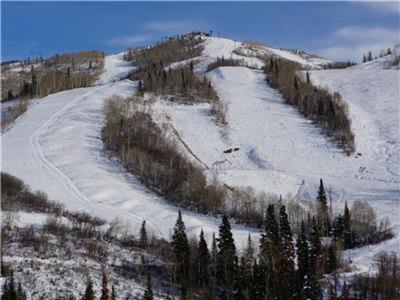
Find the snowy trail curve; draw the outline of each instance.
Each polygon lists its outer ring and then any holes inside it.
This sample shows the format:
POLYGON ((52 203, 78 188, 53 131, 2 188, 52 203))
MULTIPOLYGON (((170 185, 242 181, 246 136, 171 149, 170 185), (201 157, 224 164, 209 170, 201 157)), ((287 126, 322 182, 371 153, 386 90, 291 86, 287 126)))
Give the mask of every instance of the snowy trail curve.
MULTIPOLYGON (((147 222, 149 231, 168 239, 176 219, 178 208, 165 202, 165 200, 151 192, 136 178, 125 171, 118 162, 109 159, 103 148, 100 135, 104 120, 103 107, 104 100, 113 95, 126 96, 131 95, 136 87, 136 83, 128 80, 115 81, 127 72, 131 67, 124 62, 120 56, 106 57, 106 71, 97 86, 61 92, 41 99, 33 100, 27 111, 2 138, 2 170, 21 178, 34 189, 46 192, 51 200, 55 200, 65 204, 66 208, 72 210, 81 210, 108 220, 118 218, 129 225, 136 234, 143 220, 147 222)), ((212 237, 212 232, 217 232, 220 220, 190 212, 183 212, 183 216, 189 235, 198 235, 203 228, 208 239, 212 237)), ((239 245, 244 244, 249 232, 258 240, 258 232, 241 226, 233 225, 233 233, 239 245)))

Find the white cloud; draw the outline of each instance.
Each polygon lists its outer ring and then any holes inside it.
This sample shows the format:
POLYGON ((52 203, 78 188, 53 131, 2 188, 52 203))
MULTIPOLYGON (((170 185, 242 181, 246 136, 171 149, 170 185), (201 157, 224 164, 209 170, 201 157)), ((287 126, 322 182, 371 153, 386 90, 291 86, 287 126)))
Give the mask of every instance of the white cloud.
POLYGON ((143 29, 153 31, 163 32, 176 33, 180 33, 190 31, 196 29, 197 29, 202 25, 200 22, 194 23, 196 22, 182 21, 175 20, 172 20, 168 21, 157 21, 149 22, 143 25, 143 29))
POLYGON ((328 43, 325 47, 320 49, 318 53, 328 58, 339 60, 348 60, 360 61, 365 53, 372 51, 373 55, 378 54, 382 50, 391 47, 400 41, 399 30, 377 27, 365 28, 357 26, 347 26, 349 27, 344 27, 332 33, 327 39, 328 43))
POLYGON ((382 13, 395 14, 400 14, 400 2, 398 1, 368 1, 364 2, 359 2, 365 5, 366 5, 375 10, 382 13))
POLYGON ((107 44, 115 46, 134 46, 138 44, 139 43, 143 43, 149 41, 154 38, 153 35, 147 34, 142 34, 140 35, 123 36, 119 37, 113 38, 107 41, 107 44))

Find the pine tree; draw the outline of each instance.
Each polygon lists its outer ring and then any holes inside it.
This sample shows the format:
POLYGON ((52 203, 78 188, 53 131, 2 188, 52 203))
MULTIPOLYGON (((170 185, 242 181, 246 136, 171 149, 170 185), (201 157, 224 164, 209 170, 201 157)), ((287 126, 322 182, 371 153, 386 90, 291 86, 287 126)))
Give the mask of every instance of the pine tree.
POLYGON ((320 285, 319 280, 323 273, 322 266, 322 249, 319 231, 319 229, 316 221, 314 217, 312 220, 312 224, 309 235, 309 264, 307 278, 305 285, 309 289, 306 289, 305 294, 306 298, 315 299, 322 299, 322 293, 320 285))
POLYGON ((234 280, 235 264, 235 258, 236 250, 229 220, 227 215, 223 215, 221 224, 219 227, 219 236, 217 240, 218 244, 217 267, 217 282, 220 288, 221 288, 222 296, 229 294, 232 289, 234 280))
POLYGON ((308 84, 310 84, 310 76, 308 70, 306 73, 306 79, 308 84))
POLYGON ((85 293, 83 297, 82 296, 82 300, 94 300, 94 296, 93 285, 91 280, 90 277, 88 277, 86 285, 85 293))
POLYGON ((372 55, 371 50, 369 53, 368 51, 367 61, 372 61, 372 55))
POLYGON ((330 231, 330 223, 328 210, 327 199, 322 179, 320 179, 320 184, 317 197, 318 209, 318 224, 322 230, 323 236, 328 236, 330 231))
POLYGON ((266 268, 265 266, 261 261, 259 265, 255 259, 254 261, 253 268, 253 272, 250 287, 250 299, 255 300, 263 300, 265 296, 266 286, 266 268))
POLYGON ((363 59, 363 63, 365 63, 367 60, 366 55, 364 53, 363 59))
POLYGON ((113 283, 111 291, 111 300, 116 300, 117 298, 117 293, 115 289, 115 285, 113 283))
POLYGON ((344 227, 343 217, 340 213, 335 219, 333 223, 333 236, 335 240, 341 239, 343 237, 344 227))
POLYGON ((273 264, 273 262, 269 261, 269 258, 275 253, 280 241, 278 224, 275 217, 274 206, 270 203, 267 208, 264 224, 264 231, 261 235, 260 246, 260 253, 266 264, 273 264))
POLYGON ((283 204, 280 209, 279 216, 279 224, 281 243, 280 256, 281 258, 278 267, 279 271, 278 272, 279 276, 278 280, 279 290, 278 289, 281 299, 288 299, 296 296, 296 285, 297 279, 295 274, 294 255, 293 239, 291 229, 285 207, 283 204))
POLYGON ((297 263, 299 280, 301 289, 303 289, 305 283, 305 279, 307 276, 309 272, 309 248, 308 246, 306 232, 304 223, 302 223, 301 226, 301 230, 299 235, 297 239, 297 263))
POLYGON ((388 48, 387 51, 387 55, 391 55, 392 53, 392 52, 391 48, 388 48))
POLYGON ((107 275, 105 271, 105 269, 103 269, 102 274, 102 285, 101 298, 99 299, 104 300, 109 300, 109 296, 108 283, 107 275))
POLYGON ((244 251, 243 257, 245 262, 246 266, 252 267, 255 257, 255 251, 253 243, 251 237, 250 233, 248 236, 247 245, 244 251))
POLYGON ((343 234, 343 240, 344 248, 347 249, 351 248, 352 246, 353 241, 352 241, 351 222, 351 216, 350 212, 348 208, 347 202, 345 202, 344 212, 343 219, 343 229, 344 227, 343 234))
POLYGON ((147 280, 146 289, 143 298, 143 300, 153 300, 153 297, 152 282, 150 273, 147 273, 147 280))
POLYGON ((204 238, 204 233, 202 229, 201 231, 196 255, 195 264, 196 267, 195 272, 195 276, 197 280, 197 284, 200 288, 204 288, 208 285, 209 281, 209 272, 210 258, 210 254, 208 249, 207 244, 204 238))
POLYGON ((177 283, 181 285, 181 290, 182 298, 186 297, 189 281, 189 277, 190 257, 188 239, 185 230, 185 225, 182 219, 181 211, 179 209, 178 217, 175 225, 174 230, 172 237, 172 246, 175 257, 176 263, 176 277, 177 283))
POLYGON ((249 299, 250 295, 249 296, 250 290, 250 286, 252 281, 253 267, 253 266, 255 259, 252 260, 250 265, 249 266, 245 259, 242 255, 239 266, 239 271, 238 271, 241 275, 241 279, 243 287, 242 286, 243 292, 244 297, 245 295, 245 299, 249 299))
POLYGON ((320 235, 318 226, 316 221, 314 217, 312 220, 312 225, 309 234, 309 248, 310 266, 310 270, 314 271, 314 272, 317 276, 317 278, 323 273, 321 269, 322 249, 320 235))
POLYGON ((331 274, 329 273, 335 272, 337 268, 337 264, 336 249, 335 243, 331 243, 331 245, 329 245, 328 250, 326 266, 326 273, 331 274))
POLYGON ((148 240, 146 226, 146 222, 147 221, 143 220, 140 230, 140 234, 139 243, 141 248, 144 249, 146 248, 148 244, 148 240))
POLYGON ((244 291, 245 287, 243 274, 239 265, 237 256, 235 256, 235 271, 234 275, 233 292, 232 298, 235 300, 244 300, 245 298, 244 291))
POLYGON ((282 258, 282 254, 280 246, 280 242, 279 229, 278 224, 275 217, 274 207, 271 203, 267 208, 264 225, 264 231, 261 235, 260 246, 260 255, 261 261, 266 267, 268 272, 267 277, 267 283, 268 297, 273 298, 277 297, 277 293, 278 289, 276 284, 278 280, 277 276, 280 262, 282 258))
MULTIPOLYGON (((210 257, 210 283, 210 290, 213 294, 216 288, 217 276, 217 271, 218 251, 217 244, 215 234, 213 231, 211 248, 210 257)), ((216 298, 214 297, 209 297, 212 298, 216 298)))

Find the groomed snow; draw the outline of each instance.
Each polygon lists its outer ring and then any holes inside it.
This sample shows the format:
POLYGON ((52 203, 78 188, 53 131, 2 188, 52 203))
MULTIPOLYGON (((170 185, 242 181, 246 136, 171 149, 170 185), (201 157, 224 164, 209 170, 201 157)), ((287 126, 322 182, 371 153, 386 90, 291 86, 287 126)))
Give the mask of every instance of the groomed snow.
MULTIPOLYGON (((106 56, 106 70, 98 86, 61 92, 33 101, 26 112, 2 138, 2 170, 21 178, 34 189, 41 190, 47 193, 50 199, 63 202, 69 210, 83 210, 91 214, 110 220, 117 217, 130 223, 133 231, 137 231, 144 218, 151 232, 168 239, 176 219, 178 208, 168 204, 162 199, 149 191, 134 177, 130 175, 116 162, 109 159, 104 151, 100 136, 103 119, 102 107, 105 99, 113 95, 128 96, 134 92, 137 83, 128 80, 114 81, 124 75, 130 66, 122 60, 122 55, 106 56)), ((189 235, 198 235, 202 228, 210 239, 213 231, 217 233, 220 220, 203 215, 184 211, 183 216, 189 235)), ((255 235, 253 240, 259 240, 257 231, 234 225, 233 234, 239 245, 245 242, 249 232, 255 235)))
MULTIPOLYGON (((161 102, 157 102, 153 108, 167 114, 168 118, 192 152, 208 167, 205 171, 211 179, 215 174, 221 181, 234 186, 251 186, 257 190, 284 195, 289 194, 298 196, 303 199, 314 200, 320 178, 324 178, 324 183, 336 209, 342 211, 345 201, 351 202, 355 200, 367 200, 375 209, 379 219, 388 217, 396 233, 396 238, 379 245, 354 250, 348 253, 357 266, 359 271, 372 270, 372 259, 363 259, 366 251, 370 251, 369 258, 382 249, 400 249, 400 241, 398 233, 400 227, 399 210, 400 189, 399 184, 399 108, 398 71, 388 70, 361 70, 364 68, 352 68, 341 70, 312 71, 312 79, 324 86, 335 87, 331 90, 339 91, 349 105, 349 114, 356 137, 357 152, 350 156, 344 155, 316 126, 299 114, 295 108, 285 104, 280 95, 266 84, 263 72, 242 67, 223 67, 214 70, 207 75, 227 110, 226 114, 228 125, 222 129, 213 122, 208 105, 180 105, 161 102), (225 155, 222 151, 236 146, 241 150, 225 155), (217 168, 213 163, 226 161, 217 168)), ((208 55, 225 56, 235 47, 236 42, 213 38, 206 41, 204 53, 208 55)), ((196 68, 200 73, 205 69, 206 60, 199 59, 196 68)))
MULTIPOLYGON (((215 69, 207 75, 226 108, 227 127, 217 126, 211 117, 209 105, 182 105, 158 101, 152 107, 162 122, 166 120, 174 126, 180 137, 205 166, 205 173, 211 178, 216 175, 221 181, 234 186, 251 186, 257 190, 284 195, 289 194, 314 201, 319 181, 322 177, 335 207, 342 210, 345 201, 366 200, 376 209, 379 218, 389 217, 398 234, 400 227, 398 201, 400 197, 399 178, 399 108, 398 71, 355 68, 336 70, 311 71, 311 79, 318 84, 340 92, 349 106, 349 113, 356 138, 356 153, 350 156, 345 155, 313 124, 292 107, 285 104, 279 94, 267 85, 262 72, 242 67, 225 67, 215 69), (233 147, 240 148, 231 154, 224 154, 223 151, 233 147), (215 162, 226 161, 216 168, 215 162)), ((3 135, 2 169, 23 179, 34 188, 47 192, 52 200, 58 200, 66 204, 69 209, 81 209, 107 219, 118 217, 128 221, 137 229, 144 218, 153 232, 167 238, 176 219, 177 209, 149 191, 134 177, 126 173, 117 163, 107 158, 99 137, 103 119, 102 108, 104 99, 113 94, 124 96, 133 93, 136 83, 129 81, 113 81, 124 75, 130 67, 119 56, 106 56, 106 71, 97 86, 58 93, 35 101, 10 131, 3 135)), ((219 38, 206 38, 204 55, 195 59, 197 72, 204 74, 207 64, 221 56, 230 57, 241 43, 219 38)), ((381 249, 400 249, 399 234, 396 238, 383 244, 351 251, 347 254, 359 265, 359 270, 371 270, 371 260, 365 254, 369 257, 381 249)), ((217 231, 220 220, 184 211, 184 220, 190 234, 198 234, 202 227, 208 236, 217 231)), ((248 232, 252 232, 255 242, 259 239, 258 233, 247 228, 233 225, 233 232, 240 245, 245 242, 248 232)))

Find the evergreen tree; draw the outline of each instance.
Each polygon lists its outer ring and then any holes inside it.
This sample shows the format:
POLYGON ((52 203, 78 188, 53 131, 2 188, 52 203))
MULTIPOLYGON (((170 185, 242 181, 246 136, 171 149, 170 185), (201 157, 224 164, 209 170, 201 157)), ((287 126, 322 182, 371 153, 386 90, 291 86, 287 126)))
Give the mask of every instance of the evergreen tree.
POLYGON ((333 236, 335 240, 341 239, 343 237, 344 227, 343 217, 340 213, 335 219, 333 223, 333 236))
POLYGON ((146 289, 143 298, 143 300, 153 300, 153 297, 152 282, 150 273, 147 273, 147 280, 146 289))
POLYGON ((392 52, 391 48, 388 48, 387 51, 387 55, 391 55, 392 53, 392 52))
POLYGON ((107 275, 105 271, 105 269, 103 269, 102 274, 102 283, 101 298, 99 299, 104 300, 109 300, 109 296, 108 283, 107 275))
POLYGON ((320 235, 318 226, 316 221, 314 217, 312 220, 312 225, 309 234, 309 248, 310 266, 310 270, 314 271, 314 272, 317 276, 317 278, 323 273, 321 269, 322 249, 320 235))
POLYGON ((146 226, 146 222, 147 221, 143 220, 140 230, 140 234, 139 243, 141 248, 144 249, 147 247, 148 241, 146 226))
POLYGON ((264 231, 261 235, 260 246, 260 254, 266 264, 271 264, 273 269, 273 261, 270 261, 271 257, 276 251, 278 247, 280 241, 278 224, 275 217, 274 207, 273 204, 269 204, 267 208, 264 225, 264 231))
POLYGON ((278 292, 280 299, 288 299, 296 297, 296 285, 297 279, 295 274, 294 255, 293 239, 291 229, 285 207, 283 204, 280 209, 279 216, 279 224, 281 243, 281 247, 279 255, 281 258, 278 266, 278 270, 279 278, 277 278, 278 282, 278 292))
POLYGON ((312 224, 309 235, 309 263, 308 272, 305 284, 305 294, 306 298, 313 299, 322 299, 322 293, 320 285, 319 280, 323 273, 322 267, 322 249, 319 231, 319 229, 316 221, 314 217, 312 220, 312 224))
POLYGON ((265 296, 266 288, 266 270, 265 266, 261 261, 259 265, 255 259, 254 261, 253 268, 253 272, 250 287, 250 299, 255 300, 263 300, 265 296))
POLYGON ((184 223, 182 219, 181 211, 179 209, 178 217, 175 225, 174 230, 172 237, 172 246, 175 257, 176 265, 176 277, 177 283, 181 285, 181 290, 182 298, 186 297, 187 290, 189 282, 189 275, 190 259, 189 246, 184 223))
POLYGON ((243 273, 242 274, 241 269, 239 265, 237 256, 235 256, 235 271, 234 275, 233 292, 233 297, 231 297, 235 300, 243 300, 245 299, 244 290, 245 289, 243 273))
POLYGON ((363 63, 365 63, 367 60, 366 55, 364 53, 363 59, 363 63))
POLYGON ((267 277, 266 282, 268 283, 267 287, 268 293, 268 298, 273 298, 277 297, 277 293, 278 289, 277 284, 278 278, 277 273, 278 275, 280 267, 279 265, 282 259, 282 255, 278 224, 275 217, 274 207, 271 203, 267 208, 264 225, 264 231, 261 235, 260 248, 260 255, 261 261, 266 267, 267 271, 267 277))
POLYGON ((368 52, 367 61, 372 61, 372 55, 371 51, 368 52))
POLYGON ((351 248, 352 246, 352 242, 351 221, 351 216, 350 212, 348 208, 347 201, 345 203, 343 219, 343 229, 344 227, 343 234, 343 240, 344 248, 347 249, 351 248))
POLYGON ((305 283, 305 279, 309 273, 309 248, 308 246, 306 232, 304 223, 302 223, 301 226, 301 230, 299 236, 298 234, 297 242, 296 247, 297 245, 297 263, 299 280, 301 289, 303 289, 305 283))
MULTIPOLYGON (((210 288, 211 286, 210 291, 213 294, 216 288, 217 270, 218 251, 217 244, 215 234, 213 231, 211 248, 210 257, 210 288)), ((211 295, 210 298, 216 298, 211 295)))
POLYGON ((229 297, 229 295, 233 287, 235 268, 235 256, 236 250, 229 220, 227 215, 223 215, 221 224, 219 227, 219 236, 217 240, 218 244, 217 267, 217 282, 221 290, 221 296, 225 295, 229 297))
POLYGON ((117 293, 115 289, 115 285, 113 283, 111 291, 111 300, 116 300, 117 298, 117 293))
POLYGON ((308 84, 310 84, 310 76, 308 70, 306 73, 306 79, 308 84))
POLYGON ((10 298, 10 292, 8 288, 8 281, 6 280, 3 285, 2 288, 2 293, 1 300, 9 300, 10 298))
POLYGON ((335 243, 331 243, 331 245, 329 245, 328 250, 326 265, 326 273, 330 273, 335 272, 337 268, 337 264, 336 249, 335 243))
POLYGON ((195 273, 196 281, 198 282, 195 284, 201 288, 205 288, 208 285, 209 281, 209 275, 210 255, 206 241, 205 242, 203 230, 201 230, 196 256, 195 263, 195 268, 196 266, 195 273))
POLYGON ((318 203, 323 207, 326 207, 326 211, 327 209, 327 200, 325 191, 322 179, 320 179, 320 184, 318 192, 317 199, 318 203))
POLYGON ((328 210, 327 199, 322 179, 320 179, 320 185, 318 191, 317 199, 318 207, 318 224, 321 229, 323 236, 328 236, 330 231, 330 225, 329 214, 328 210))
POLYGON ((246 265, 250 266, 250 268, 252 267, 255 257, 255 251, 253 243, 251 237, 250 233, 248 236, 247 245, 244 251, 243 258, 245 261, 246 265))
POLYGON ((26 293, 23 291, 22 286, 20 282, 18 282, 17 292, 16 290, 17 298, 15 299, 20 300, 26 300, 27 296, 26 298, 26 293))
POLYGON ((82 300, 94 300, 94 297, 93 284, 90 278, 91 277, 88 277, 86 285, 86 287, 84 295, 82 298, 82 300))

